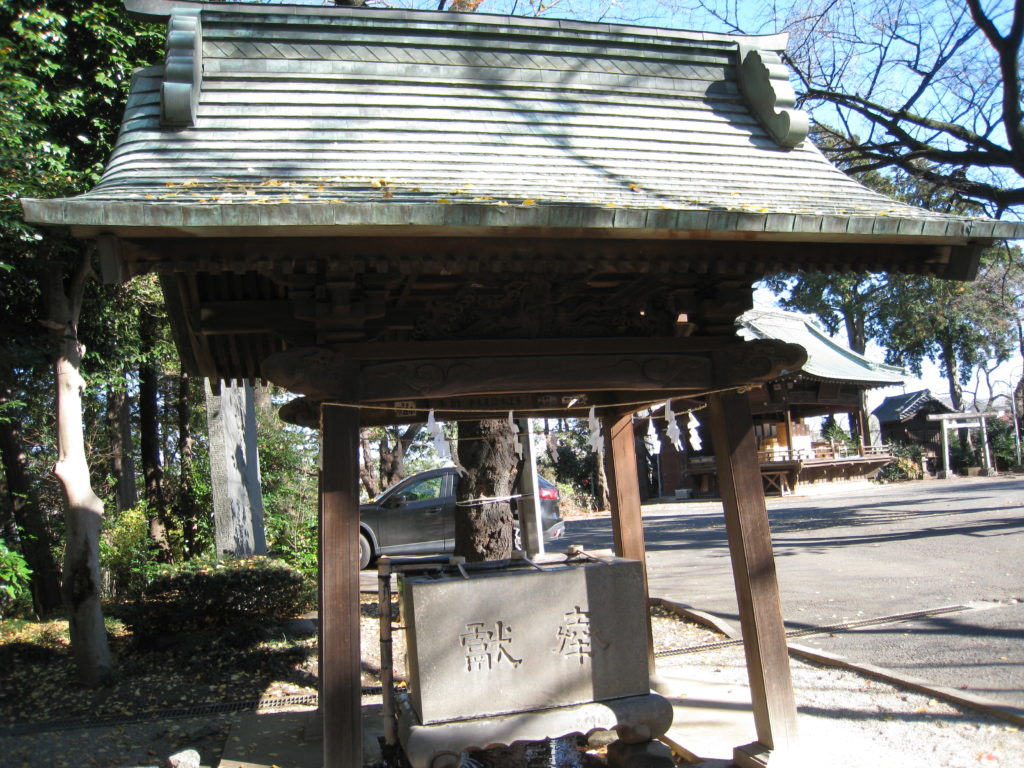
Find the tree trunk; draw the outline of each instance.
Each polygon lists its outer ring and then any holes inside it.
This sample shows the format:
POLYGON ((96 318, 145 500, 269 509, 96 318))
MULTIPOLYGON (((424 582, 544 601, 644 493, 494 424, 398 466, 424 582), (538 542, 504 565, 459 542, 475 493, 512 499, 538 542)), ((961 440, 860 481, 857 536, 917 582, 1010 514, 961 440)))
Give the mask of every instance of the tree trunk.
POLYGON ((124 388, 109 389, 107 419, 110 432, 111 458, 111 475, 115 481, 115 499, 117 511, 122 512, 136 506, 139 500, 135 474, 134 447, 131 420, 131 402, 124 388))
POLYGON ((88 256, 84 254, 66 289, 59 270, 51 270, 45 285, 45 297, 48 305, 47 324, 55 333, 55 372, 57 395, 57 429, 58 459, 53 471, 63 487, 66 519, 66 550, 63 574, 62 595, 68 615, 71 645, 79 677, 88 685, 97 685, 110 673, 112 664, 102 613, 100 597, 99 544, 104 505, 91 488, 89 468, 85 451, 82 414, 82 394, 85 384, 79 372, 84 351, 77 338, 78 322, 86 282, 91 274, 88 256))
MULTIPOLYGON (((17 418, 0 420, 0 453, 2 457, 7 488, 16 536, 20 543, 21 552, 32 571, 30 584, 36 614, 45 617, 60 606, 61 600, 59 571, 49 546, 50 535, 37 503, 17 418)), ((0 402, 9 403, 13 394, 5 387, 0 394, 0 402)))
POLYGON ((177 400, 178 434, 177 448, 179 459, 180 483, 179 494, 177 502, 178 516, 182 526, 182 538, 186 557, 192 557, 199 554, 197 549, 198 527, 198 513, 195 501, 194 472, 194 443, 191 423, 193 390, 192 379, 186 371, 182 370, 179 375, 177 400))
MULTIPOLYGON (((150 517, 150 537, 161 552, 164 561, 170 558, 170 548, 167 532, 168 516, 164 491, 160 450, 159 409, 159 378, 157 370, 148 360, 140 366, 139 399, 139 427, 141 460, 144 480, 145 495, 150 517)), ((152 349, 156 342, 155 318, 144 311, 140 321, 140 338, 145 349, 152 349)))
POLYGON ((605 454, 603 450, 596 453, 596 465, 595 470, 596 476, 595 503, 600 511, 609 510, 611 505, 610 501, 608 481, 605 469, 605 454))
POLYGON ((404 458, 408 451, 409 447, 423 428, 423 424, 414 424, 407 427, 401 434, 396 427, 393 434, 386 429, 379 445, 380 457, 380 479, 382 488, 387 488, 405 478, 404 458), (392 447, 388 438, 392 439, 394 443, 392 447))
POLYGON ((863 355, 866 351, 866 335, 864 318, 852 308, 847 308, 843 314, 844 322, 847 334, 849 348, 853 351, 863 355))
POLYGON ((650 453, 647 447, 643 436, 646 432, 636 434, 637 423, 634 427, 634 450, 637 469, 638 484, 641 501, 647 501, 655 495, 656 483, 653 477, 654 464, 650 453))
POLYGON ((370 436, 370 429, 365 428, 360 430, 360 459, 359 474, 360 480, 370 499, 374 498, 381 493, 379 478, 379 471, 375 471, 373 464, 370 436))
POLYGON ((556 465, 558 460, 558 454, 557 449, 558 447, 557 432, 551 429, 549 419, 545 418, 543 431, 544 437, 545 449, 548 455, 548 459, 552 465, 556 465))
POLYGON ((466 558, 467 562, 506 559, 511 556, 513 544, 513 513, 508 497, 512 496, 518 467, 518 458, 514 449, 515 438, 506 419, 476 422, 460 422, 459 427, 458 453, 459 463, 467 473, 459 479, 455 520, 455 554, 466 558), (481 502, 480 499, 501 499, 493 502, 481 502))
MULTIPOLYGON (((960 381, 958 364, 954 350, 951 344, 943 342, 941 346, 942 350, 942 367, 947 379, 951 403, 953 410, 959 412, 963 411, 963 391, 960 381)), ((965 427, 958 430, 958 439, 962 454, 966 457, 972 448, 969 432, 965 427)))

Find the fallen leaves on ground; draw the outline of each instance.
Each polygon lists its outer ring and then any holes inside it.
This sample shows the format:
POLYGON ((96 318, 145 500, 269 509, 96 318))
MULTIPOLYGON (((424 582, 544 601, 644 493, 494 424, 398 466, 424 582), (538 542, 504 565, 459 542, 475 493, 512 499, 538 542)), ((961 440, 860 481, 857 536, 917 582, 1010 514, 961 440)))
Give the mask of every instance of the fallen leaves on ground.
POLYGON ((118 620, 107 620, 108 634, 116 668, 109 681, 99 688, 89 688, 78 683, 68 639, 67 620, 43 622, 7 621, 0 623, 0 664, 6 672, 0 680, 0 727, 78 718, 99 719, 214 703, 249 701, 263 697, 315 692, 316 677, 315 637, 292 637, 257 628, 214 635, 165 637, 159 648, 140 648, 118 620))

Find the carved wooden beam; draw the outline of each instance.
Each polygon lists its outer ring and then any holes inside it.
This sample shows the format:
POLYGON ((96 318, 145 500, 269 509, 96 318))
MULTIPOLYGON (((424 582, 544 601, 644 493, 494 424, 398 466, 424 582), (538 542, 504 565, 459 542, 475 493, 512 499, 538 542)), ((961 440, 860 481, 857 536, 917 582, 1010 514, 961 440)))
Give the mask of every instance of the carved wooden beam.
POLYGON ((319 400, 335 400, 342 396, 338 383, 359 370, 359 403, 373 403, 482 396, 511 396, 540 393, 588 393, 609 392, 659 394, 676 397, 716 389, 765 381, 798 371, 806 360, 806 352, 800 346, 772 340, 758 340, 741 343, 726 343, 717 351, 700 354, 582 354, 574 355, 486 356, 470 358, 433 358, 359 363, 331 350, 316 347, 293 349, 267 357, 262 366, 263 377, 293 392, 319 400))
POLYGON ((723 348, 715 354, 716 387, 723 388, 764 382, 799 371, 806 362, 807 356, 806 350, 800 345, 775 340, 761 339, 723 348))
POLYGON ((709 358, 695 355, 605 355, 593 354, 558 357, 490 357, 414 360, 365 365, 362 372, 363 398, 368 401, 423 397, 454 397, 466 395, 570 391, 647 390, 698 390, 710 388, 712 381, 712 368, 709 358))

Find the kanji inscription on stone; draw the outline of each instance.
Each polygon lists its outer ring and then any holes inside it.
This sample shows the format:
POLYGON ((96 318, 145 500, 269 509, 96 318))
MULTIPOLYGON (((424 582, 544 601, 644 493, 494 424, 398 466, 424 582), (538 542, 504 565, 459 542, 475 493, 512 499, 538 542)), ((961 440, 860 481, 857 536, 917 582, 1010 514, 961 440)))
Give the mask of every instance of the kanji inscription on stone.
POLYGON ((580 665, 584 665, 584 660, 592 655, 591 638, 590 612, 581 610, 580 606, 575 606, 573 611, 565 612, 563 622, 559 628, 556 637, 560 641, 556 652, 565 657, 578 659, 580 665))
POLYGON ((471 672, 494 669, 495 665, 504 661, 516 669, 522 662, 522 658, 516 660, 509 648, 512 642, 512 628, 501 621, 496 621, 492 630, 483 622, 473 622, 465 624, 465 630, 460 636, 461 644, 465 651, 467 671, 471 672))
POLYGON ((475 570, 402 574, 400 590, 406 633, 410 704, 423 725, 646 695, 650 691, 645 627, 646 607, 641 562, 609 557, 602 562, 543 565, 542 570, 525 564, 475 570))

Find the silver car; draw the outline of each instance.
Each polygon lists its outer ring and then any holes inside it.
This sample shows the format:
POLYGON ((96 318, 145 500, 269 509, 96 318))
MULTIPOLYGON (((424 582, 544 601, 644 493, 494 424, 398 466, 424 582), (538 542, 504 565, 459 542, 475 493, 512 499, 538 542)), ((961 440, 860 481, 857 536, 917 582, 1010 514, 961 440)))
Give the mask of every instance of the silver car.
MULTIPOLYGON (((405 479, 385 491, 369 503, 360 506, 360 568, 366 568, 378 555, 434 555, 454 552, 454 526, 458 472, 452 467, 420 472, 405 479)), ((565 531, 559 507, 559 492, 555 485, 538 475, 538 491, 545 542, 560 538, 565 531)), ((518 518, 515 502, 512 507, 518 518)))

